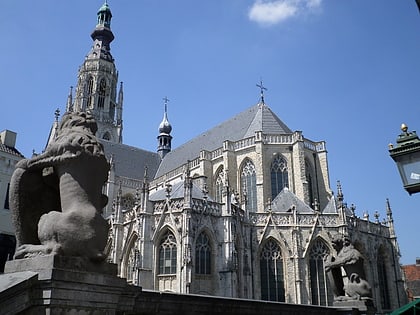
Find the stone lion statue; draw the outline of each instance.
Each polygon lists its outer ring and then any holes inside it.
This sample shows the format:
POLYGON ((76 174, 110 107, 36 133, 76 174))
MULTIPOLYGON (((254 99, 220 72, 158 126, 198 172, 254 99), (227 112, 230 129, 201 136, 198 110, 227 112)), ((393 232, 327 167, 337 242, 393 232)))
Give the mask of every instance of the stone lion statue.
POLYGON ((371 287, 366 279, 363 266, 363 258, 361 253, 352 245, 348 236, 334 235, 332 239, 332 244, 337 253, 336 257, 332 256, 327 256, 324 264, 326 272, 333 290, 335 301, 355 300, 364 299, 368 299, 372 298, 371 287), (341 269, 344 269, 347 279, 347 283, 344 285, 343 278, 341 269))
POLYGON ((54 141, 47 147, 45 152, 31 159, 24 159, 17 164, 11 180, 10 193, 10 203, 13 221, 16 229, 17 247, 15 255, 16 259, 29 257, 37 255, 58 255, 87 257, 92 260, 101 261, 105 259, 103 251, 107 241, 108 225, 100 213, 108 201, 106 196, 102 194, 102 188, 107 179, 109 168, 109 164, 104 155, 102 146, 95 137, 97 125, 92 115, 81 112, 65 113, 58 127, 54 141))

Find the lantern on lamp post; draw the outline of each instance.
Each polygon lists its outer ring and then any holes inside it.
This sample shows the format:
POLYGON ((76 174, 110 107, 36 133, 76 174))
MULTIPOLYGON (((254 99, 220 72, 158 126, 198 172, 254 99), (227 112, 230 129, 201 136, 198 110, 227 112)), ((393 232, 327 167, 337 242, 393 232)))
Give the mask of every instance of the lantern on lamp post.
POLYGON ((403 123, 401 127, 402 133, 398 136, 395 147, 392 143, 389 146, 389 152, 392 159, 396 162, 403 184, 404 188, 410 195, 414 193, 420 192, 420 140, 415 131, 408 132, 408 127, 403 123))

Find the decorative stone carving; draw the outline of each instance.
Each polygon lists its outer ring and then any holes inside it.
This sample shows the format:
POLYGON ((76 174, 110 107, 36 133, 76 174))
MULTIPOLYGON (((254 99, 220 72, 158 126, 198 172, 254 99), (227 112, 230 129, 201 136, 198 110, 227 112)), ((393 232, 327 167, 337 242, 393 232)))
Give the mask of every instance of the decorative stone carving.
POLYGON ((332 243, 337 253, 336 257, 331 255, 327 256, 324 264, 326 272, 332 287, 335 301, 358 300, 371 298, 371 288, 368 282, 366 281, 363 266, 363 258, 360 252, 356 249, 354 247, 347 236, 343 238, 339 235, 333 235, 332 243), (343 283, 343 277, 341 271, 341 266, 344 270, 348 279, 346 284, 343 283))
POLYGON ((107 180, 109 165, 104 155, 102 146, 95 137, 97 125, 92 115, 85 113, 67 113, 63 118, 57 130, 56 138, 47 148, 45 152, 31 159, 20 160, 11 179, 10 202, 18 245, 15 258, 23 258, 40 255, 57 254, 68 256, 78 256, 101 261, 106 258, 103 252, 106 245, 108 232, 108 225, 101 215, 102 208, 106 205, 108 200, 106 196, 102 194, 102 186, 107 180))

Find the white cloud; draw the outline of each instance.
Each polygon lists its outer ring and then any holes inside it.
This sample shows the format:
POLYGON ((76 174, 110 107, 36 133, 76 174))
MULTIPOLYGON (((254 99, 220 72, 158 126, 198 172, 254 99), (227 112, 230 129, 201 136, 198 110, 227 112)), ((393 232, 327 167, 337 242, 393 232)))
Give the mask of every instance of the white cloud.
POLYGON ((301 13, 308 12, 316 9, 320 7, 322 0, 256 0, 252 6, 249 11, 248 16, 250 20, 258 23, 262 25, 268 26, 276 24, 284 21, 301 13))

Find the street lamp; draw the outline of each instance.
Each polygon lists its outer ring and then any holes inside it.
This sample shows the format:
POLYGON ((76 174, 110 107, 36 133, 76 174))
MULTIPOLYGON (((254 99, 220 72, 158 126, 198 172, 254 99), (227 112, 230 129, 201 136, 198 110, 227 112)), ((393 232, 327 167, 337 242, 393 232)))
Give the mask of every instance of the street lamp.
POLYGON ((396 145, 389 144, 389 149, 390 155, 396 163, 405 189, 410 195, 414 193, 420 192, 420 140, 415 131, 408 132, 408 127, 403 123, 401 126, 402 133, 398 136, 396 145))

